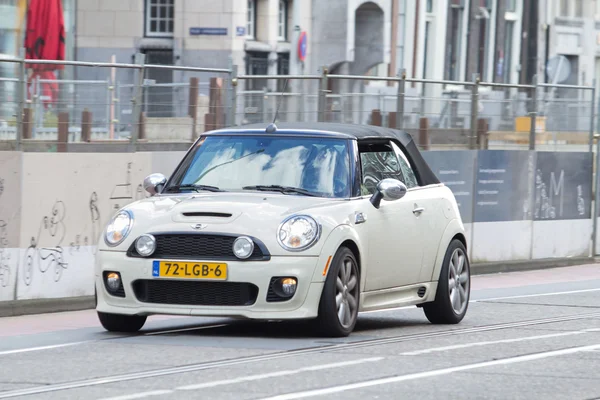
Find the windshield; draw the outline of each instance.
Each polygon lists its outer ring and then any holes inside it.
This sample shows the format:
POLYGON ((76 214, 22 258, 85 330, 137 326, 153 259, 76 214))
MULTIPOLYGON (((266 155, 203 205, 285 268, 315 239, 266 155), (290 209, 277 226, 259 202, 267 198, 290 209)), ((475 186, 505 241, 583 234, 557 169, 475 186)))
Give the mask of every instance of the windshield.
POLYGON ((350 197, 348 143, 346 139, 287 137, 269 135, 257 136, 227 135, 229 136, 208 136, 191 154, 192 160, 183 164, 184 170, 177 173, 165 192, 196 190, 227 191, 256 190, 280 192, 292 195, 309 195, 325 197, 344 198, 350 197))

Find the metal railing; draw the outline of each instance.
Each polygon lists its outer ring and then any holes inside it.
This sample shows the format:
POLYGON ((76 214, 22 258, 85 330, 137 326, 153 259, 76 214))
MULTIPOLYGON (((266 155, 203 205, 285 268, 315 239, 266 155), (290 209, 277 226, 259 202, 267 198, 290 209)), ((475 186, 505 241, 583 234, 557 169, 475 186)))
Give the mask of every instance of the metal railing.
POLYGON ((6 65, 13 65, 12 74, 0 75, 0 141, 14 143, 13 148, 20 149, 24 142, 55 141, 70 143, 109 140, 131 143, 133 150, 139 141, 192 141, 202 132, 212 129, 258 122, 271 123, 278 109, 278 121, 327 121, 388 126, 406 130, 417 137, 421 148, 549 148, 557 150, 558 146, 573 145, 592 151, 596 118, 595 87, 545 84, 517 85, 481 82, 476 75, 471 82, 443 81, 407 78, 404 72, 395 77, 384 77, 329 74, 325 67, 316 75, 279 76, 269 75, 237 75, 237 65, 222 69, 169 65, 148 65, 142 54, 137 54, 134 63, 117 63, 16 59, 0 59, 1 71, 12 71, 6 65), (28 79, 25 66, 36 65, 59 65, 70 68, 67 79, 63 76, 56 79, 28 79))

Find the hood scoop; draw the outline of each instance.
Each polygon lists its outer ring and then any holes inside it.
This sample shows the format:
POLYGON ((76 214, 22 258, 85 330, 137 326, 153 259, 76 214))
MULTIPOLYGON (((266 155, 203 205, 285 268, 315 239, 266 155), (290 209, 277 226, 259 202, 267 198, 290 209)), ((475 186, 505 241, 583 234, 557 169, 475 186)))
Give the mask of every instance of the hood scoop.
POLYGON ((209 212, 201 212, 190 211, 186 212, 182 212, 183 217, 205 217, 224 218, 228 218, 233 217, 231 213, 209 212))
POLYGON ((199 223, 220 224, 226 224, 230 223, 236 219, 242 214, 241 210, 235 210, 227 209, 223 211, 217 209, 219 208, 223 209, 222 205, 215 210, 211 210, 212 206, 207 208, 203 207, 199 209, 198 205, 189 205, 179 207, 173 212, 172 219, 175 222, 191 223, 195 224, 199 223))

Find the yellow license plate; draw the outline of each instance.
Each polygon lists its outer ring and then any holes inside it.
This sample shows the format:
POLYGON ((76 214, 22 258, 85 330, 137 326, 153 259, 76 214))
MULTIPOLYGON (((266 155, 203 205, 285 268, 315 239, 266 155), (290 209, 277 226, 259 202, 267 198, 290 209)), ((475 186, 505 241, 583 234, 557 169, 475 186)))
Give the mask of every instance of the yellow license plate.
POLYGON ((198 279, 202 279, 227 280, 227 264, 223 263, 184 262, 176 261, 153 261, 152 276, 156 277, 185 278, 198 279))

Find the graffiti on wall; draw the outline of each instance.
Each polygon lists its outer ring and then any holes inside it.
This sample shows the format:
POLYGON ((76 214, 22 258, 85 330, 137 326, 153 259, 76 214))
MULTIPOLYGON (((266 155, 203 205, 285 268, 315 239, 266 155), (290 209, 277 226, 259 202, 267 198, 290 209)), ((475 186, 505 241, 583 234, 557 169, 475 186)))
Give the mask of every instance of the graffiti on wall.
POLYGON ((64 201, 56 200, 49 213, 42 217, 36 234, 32 236, 22 264, 22 279, 27 286, 31 285, 36 270, 43 274, 52 274, 54 282, 59 282, 69 266, 67 258, 81 252, 86 251, 95 255, 97 251, 97 244, 101 237, 104 224, 108 221, 103 221, 103 216, 107 219, 111 217, 115 211, 132 202, 146 197, 142 185, 138 185, 134 193, 131 176, 132 162, 126 164, 125 183, 116 184, 113 188, 108 199, 110 208, 106 216, 102 214, 97 191, 93 191, 87 201, 88 219, 88 227, 85 232, 69 233, 66 227, 67 208, 64 201), (52 244, 49 246, 40 246, 40 242, 52 244))
POLYGON ((113 187, 109 200, 113 213, 119 210, 121 207, 134 201, 140 200, 146 197, 147 192, 144 191, 142 183, 137 186, 134 194, 133 190, 133 186, 131 182, 131 177, 132 163, 128 161, 125 174, 125 183, 118 184, 113 187))
POLYGON ((8 224, 4 221, 0 219, 0 287, 7 287, 10 282, 10 254, 8 250, 9 245, 8 238, 8 224))
POLYGON ((51 270, 55 283, 59 281, 68 264, 64 259, 62 244, 66 236, 66 229, 64 221, 66 214, 66 208, 64 202, 59 200, 55 202, 49 215, 43 216, 40 222, 36 236, 31 237, 30 244, 25 254, 23 262, 23 278, 26 285, 30 285, 32 281, 34 269, 39 271, 43 274, 51 270), (40 239, 44 239, 44 236, 48 237, 54 245, 50 247, 39 247, 40 239))

